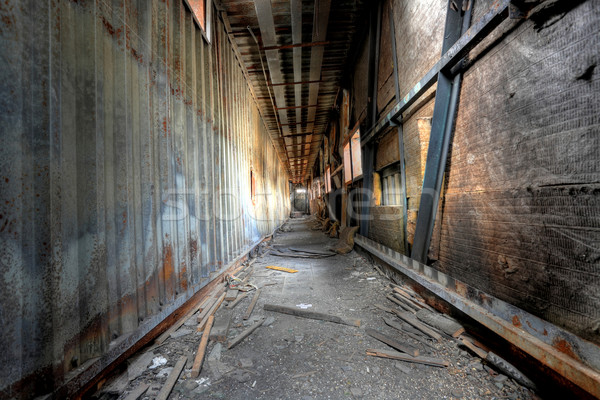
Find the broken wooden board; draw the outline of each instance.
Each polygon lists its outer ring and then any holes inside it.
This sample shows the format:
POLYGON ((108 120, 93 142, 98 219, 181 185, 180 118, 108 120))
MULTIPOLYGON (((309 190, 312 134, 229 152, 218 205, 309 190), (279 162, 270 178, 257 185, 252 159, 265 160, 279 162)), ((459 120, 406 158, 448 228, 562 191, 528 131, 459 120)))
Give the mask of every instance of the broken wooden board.
POLYGON ((248 292, 244 292, 242 295, 237 297, 233 302, 228 304, 226 307, 231 309, 233 308, 243 300, 248 294, 248 292))
POLYGON ((179 376, 184 368, 187 361, 187 356, 182 356, 177 362, 167 379, 161 390, 158 394, 155 400, 167 400, 168 397, 177 381, 179 376))
POLYGON ((439 329, 452 337, 456 338, 465 332, 465 328, 456 321, 441 314, 437 313, 433 313, 425 309, 422 309, 416 313, 416 317, 421 321, 435 328, 439 329))
POLYGON ((313 311, 303 310, 295 308, 276 305, 270 304, 264 304, 264 311, 271 311, 295 316, 304 318, 327 321, 330 322, 347 325, 351 326, 360 327, 361 321, 357 319, 348 319, 337 316, 330 315, 313 311))
POLYGON ((181 318, 173 325, 159 336, 155 341, 156 344, 162 344, 170 335, 176 331, 190 318, 192 318, 195 313, 207 305, 219 288, 217 287, 204 299, 195 306, 185 315, 181 318))
POLYGON ((283 267, 273 266, 268 266, 264 268, 280 271, 283 272, 291 273, 295 273, 299 271, 297 270, 283 267))
POLYGON ((251 326, 244 331, 230 342, 228 346, 228 350, 232 348, 238 344, 255 330, 263 324, 265 320, 265 318, 261 318, 261 319, 251 326))
POLYGON ((261 289, 257 289, 251 302, 246 312, 243 317, 244 320, 247 320, 250 316, 257 302, 261 292, 261 289))
POLYGON ((197 328, 198 332, 202 331, 207 322, 209 317, 213 315, 217 308, 220 306, 224 299, 226 293, 222 293, 221 295, 208 311, 206 315, 203 319, 199 324, 197 328))
POLYGON ((473 344, 470 340, 464 337, 461 337, 460 340, 461 344, 468 348, 470 350, 474 353, 481 358, 485 360, 487 355, 487 352, 473 344))
POLYGON ((442 336, 433 329, 427 326, 420 322, 411 314, 405 312, 401 312, 396 310, 393 310, 395 314, 403 320, 417 329, 422 332, 441 342, 442 336))
POLYGON ((223 343, 226 342, 231 320, 232 315, 232 311, 230 310, 221 309, 215 317, 212 327, 209 339, 212 340, 223 343))
POLYGON ((206 327, 203 333, 201 341, 199 345, 198 350, 195 357, 191 372, 191 378, 197 378, 201 370, 210 334, 211 328, 213 324, 214 320, 214 316, 210 315, 207 322, 206 327))
POLYGON ((237 298, 239 291, 238 289, 231 289, 231 288, 227 290, 226 295, 224 299, 226 301, 233 301, 237 298))
POLYGON ((124 400, 138 400, 146 391, 150 386, 150 384, 148 383, 142 383, 127 395, 124 400))
POLYGON ((428 357, 418 356, 420 357, 413 357, 409 355, 402 353, 393 351, 389 351, 377 349, 367 349, 366 354, 370 356, 393 359, 415 363, 423 364, 440 367, 445 367, 449 366, 449 362, 446 360, 428 357))
POLYGON ((406 311, 408 311, 414 314, 415 313, 420 309, 402 297, 397 295, 397 294, 392 295, 389 295, 385 297, 399 306, 406 311))
POLYGON ((365 332, 370 336, 398 350, 414 357, 419 356, 419 350, 408 345, 403 343, 401 343, 394 339, 381 333, 376 331, 373 329, 366 329, 365 332))
POLYGON ((389 326, 399 331, 415 340, 419 341, 419 342, 424 344, 435 350, 437 349, 432 345, 424 338, 420 336, 413 333, 407 331, 403 329, 401 325, 396 323, 390 319, 387 318, 383 318, 384 322, 389 326))

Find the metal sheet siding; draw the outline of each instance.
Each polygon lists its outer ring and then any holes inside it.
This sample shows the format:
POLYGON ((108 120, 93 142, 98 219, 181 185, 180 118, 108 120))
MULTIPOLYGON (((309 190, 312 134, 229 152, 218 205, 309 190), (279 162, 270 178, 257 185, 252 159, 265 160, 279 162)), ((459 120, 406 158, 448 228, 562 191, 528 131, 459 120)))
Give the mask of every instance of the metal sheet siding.
POLYGON ((163 313, 198 291, 239 255, 282 223, 289 215, 288 175, 276 153, 222 25, 216 21, 213 45, 207 44, 182 1, 138 0, 21 1, 9 0, 0 6, 0 281, 0 349, 0 397, 27 397, 62 386, 68 372, 92 359, 105 356, 110 349, 149 320, 155 325, 163 313), (256 205, 250 199, 250 169, 257 179, 256 205))

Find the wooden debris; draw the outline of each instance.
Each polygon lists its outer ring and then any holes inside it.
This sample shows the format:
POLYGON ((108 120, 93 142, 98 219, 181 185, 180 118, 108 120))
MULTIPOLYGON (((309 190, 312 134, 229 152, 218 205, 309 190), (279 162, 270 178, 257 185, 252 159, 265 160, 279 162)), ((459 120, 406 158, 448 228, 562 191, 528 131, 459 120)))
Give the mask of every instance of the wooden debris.
POLYGON ((382 305, 378 304, 376 304, 375 307, 385 312, 387 312, 391 314, 394 314, 393 310, 382 305))
POLYGON ((454 320, 441 314, 437 313, 433 313, 427 310, 423 309, 416 313, 416 316, 419 320, 435 328, 439 329, 449 335, 455 338, 459 336, 466 331, 465 330, 464 327, 454 320))
POLYGON ((396 315, 406 322, 427 335, 441 342, 442 336, 431 328, 418 321, 414 316, 405 312, 401 312, 396 310, 393 310, 396 315))
POLYGON ((410 308, 403 303, 401 301, 390 295, 389 295, 385 297, 387 298, 387 299, 397 305, 403 310, 407 312, 416 313, 416 311, 411 308, 410 308))
POLYGON ((182 356, 177 362, 171 373, 169 375, 165 383, 155 399, 156 400, 166 400, 171 392, 173 387, 176 383, 187 361, 187 356, 182 356))
POLYGON ((227 310, 221 309, 215 318, 211 331, 209 339, 212 340, 223 343, 226 342, 231 320, 232 314, 232 310, 227 310))
POLYGON ((413 313, 413 314, 420 310, 421 309, 417 307, 403 297, 398 295, 399 294, 394 293, 392 296, 388 295, 388 299, 398 305, 405 310, 413 313))
POLYGON ((209 317, 213 315, 217 308, 220 306, 224 299, 226 293, 222 293, 221 295, 214 304, 213 304, 204 317, 199 323, 197 330, 199 332, 203 330, 207 322, 209 317))
POLYGON ((219 288, 217 287, 207 297, 181 318, 173 325, 159 336, 155 341, 156 345, 162 344, 166 339, 170 337, 170 335, 176 331, 190 318, 199 310, 204 308, 214 295, 219 288))
POLYGON ((257 289, 251 302, 246 312, 243 317, 244 320, 247 320, 250 316, 257 302, 261 292, 261 289, 257 289))
POLYGON ((361 321, 359 320, 347 319, 340 317, 317 312, 276 305, 268 304, 264 304, 264 311, 270 311, 282 313, 310 319, 321 320, 341 324, 358 327, 360 327, 361 321))
POLYGON ((197 351, 192 368, 191 373, 191 378, 197 378, 201 370, 210 334, 211 328, 213 324, 214 320, 214 316, 210 315, 207 322, 206 327, 203 333, 202 338, 197 351))
POLYGON ((414 357, 419 356, 419 350, 410 346, 406 344, 401 343, 392 338, 385 335, 372 329, 366 329, 365 332, 370 336, 400 351, 408 354, 414 357))
POLYGON ((389 326, 418 341, 426 345, 435 350, 437 349, 432 345, 424 338, 420 336, 410 332, 408 332, 401 327, 401 326, 390 319, 384 318, 383 317, 384 322, 389 326))
POLYGON ((405 301, 418 311, 419 310, 423 308, 424 308, 424 304, 420 302, 417 300, 415 300, 413 296, 399 288, 394 288, 394 295, 398 298, 405 301))
POLYGON ((487 354, 488 353, 478 347, 474 344, 468 339, 464 337, 461 337, 460 340, 461 344, 468 348, 470 350, 478 356, 483 359, 486 359, 487 354))
POLYGON ((279 271, 284 272, 291 273, 295 273, 299 271, 294 269, 289 268, 274 266, 266 266, 265 268, 279 271))
POLYGON ((444 367, 449 366, 449 362, 446 360, 428 357, 418 356, 420 357, 413 357, 409 355, 393 351, 380 350, 376 349, 369 349, 366 351, 366 355, 398 360, 429 365, 433 366, 444 367))
POLYGON ((227 301, 233 301, 237 298, 239 291, 238 289, 231 289, 231 288, 227 290, 226 295, 224 300, 227 301))
POLYGON ((315 374, 319 371, 313 370, 315 371, 310 371, 310 372, 293 375, 291 378, 294 379, 303 377, 307 377, 315 374))
POLYGON ((226 307, 231 309, 233 308, 243 300, 248 294, 248 292, 244 292, 242 295, 237 297, 233 302, 228 304, 226 307))
POLYGON ((146 391, 150 386, 150 384, 146 383, 142 383, 137 387, 125 397, 125 400, 138 400, 146 391))
POLYGON ((238 344, 255 330, 263 324, 265 320, 265 318, 261 318, 261 319, 244 331, 230 342, 228 346, 228 350, 232 348, 238 344))

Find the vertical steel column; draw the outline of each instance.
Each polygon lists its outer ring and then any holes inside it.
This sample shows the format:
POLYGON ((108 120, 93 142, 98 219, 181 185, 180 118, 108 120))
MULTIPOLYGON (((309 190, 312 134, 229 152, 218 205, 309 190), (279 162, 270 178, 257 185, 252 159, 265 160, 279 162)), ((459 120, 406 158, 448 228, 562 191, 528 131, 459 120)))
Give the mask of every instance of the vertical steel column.
MULTIPOLYGON (((436 214, 439 202, 440 193, 451 139, 459 92, 461 75, 459 74, 452 78, 447 71, 443 70, 439 72, 426 166, 416 228, 411 257, 419 262, 426 263, 428 250, 433 232, 436 214)), ((449 0, 448 4, 442 51, 442 55, 447 52, 468 28, 470 21, 471 7, 463 13, 463 0, 449 0)))
MULTIPOLYGON (((398 136, 399 154, 402 196, 403 204, 403 234, 404 250, 405 254, 408 254, 407 226, 407 207, 408 209, 406 182, 405 159, 403 136, 403 127, 401 122, 392 121, 391 123, 396 124, 398 131, 398 136)), ((393 2, 391 2, 389 14, 390 20, 390 31, 393 59, 393 70, 395 85, 395 95, 397 103, 401 99, 400 90, 397 51, 395 33, 395 27, 393 9, 393 2)))
MULTIPOLYGON (((368 130, 377 122, 377 96, 378 74, 381 22, 382 7, 379 0, 376 5, 371 9, 370 20, 369 49, 368 99, 366 125, 368 130)), ((362 147, 363 187, 363 194, 361 195, 360 226, 360 234, 364 236, 368 236, 371 215, 370 211, 372 196, 375 147, 373 142, 362 147)))

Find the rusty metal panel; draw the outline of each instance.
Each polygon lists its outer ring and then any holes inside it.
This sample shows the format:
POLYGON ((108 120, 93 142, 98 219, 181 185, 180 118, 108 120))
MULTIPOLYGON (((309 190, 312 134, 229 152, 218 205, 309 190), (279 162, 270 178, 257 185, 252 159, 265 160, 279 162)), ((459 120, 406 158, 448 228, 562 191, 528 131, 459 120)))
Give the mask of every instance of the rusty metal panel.
MULTIPOLYGON (((136 0, 56 1, 45 2, 8 0, 0 9, 0 179, 0 285, 1 346, 0 397, 28 398, 64 387, 71 372, 83 365, 105 366, 120 355, 121 343, 132 343, 157 326, 166 316, 204 286, 229 263, 279 226, 289 215, 287 173, 276 152, 221 24, 214 24, 218 37, 208 46, 183 1, 136 0), (251 167, 264 193, 252 205, 249 180, 251 167)), ((80 380, 68 390, 77 390, 80 380)))

